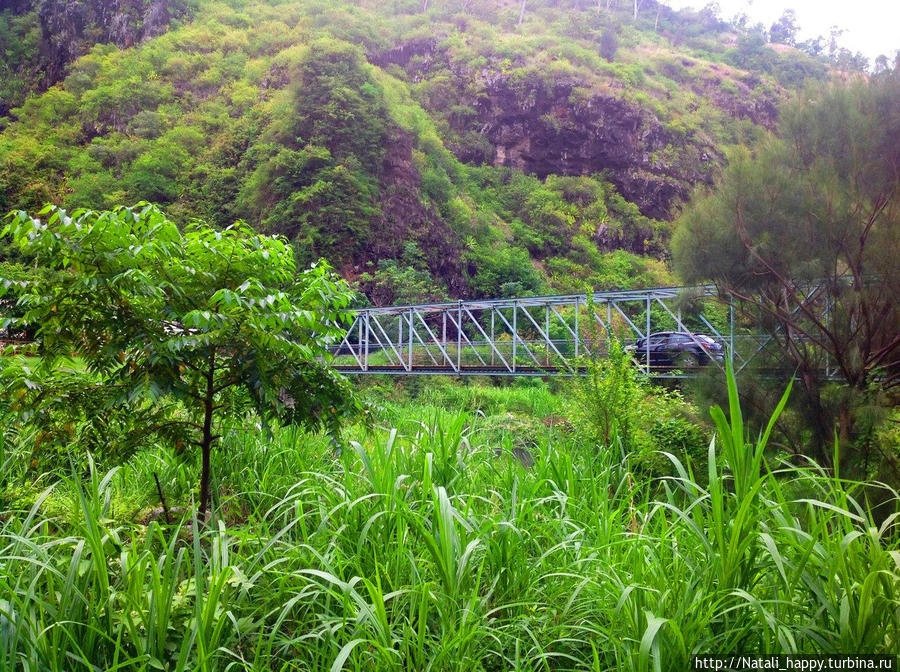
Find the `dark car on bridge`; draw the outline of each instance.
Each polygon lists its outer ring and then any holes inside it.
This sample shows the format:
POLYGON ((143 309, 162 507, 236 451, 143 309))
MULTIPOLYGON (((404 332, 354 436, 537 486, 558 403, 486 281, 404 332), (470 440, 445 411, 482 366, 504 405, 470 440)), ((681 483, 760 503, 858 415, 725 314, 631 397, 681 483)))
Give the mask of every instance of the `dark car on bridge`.
POLYGON ((657 368, 685 369, 705 365, 713 361, 724 362, 724 346, 709 335, 686 332, 654 332, 648 337, 639 339, 627 349, 640 364, 646 364, 649 354, 649 366, 657 368))

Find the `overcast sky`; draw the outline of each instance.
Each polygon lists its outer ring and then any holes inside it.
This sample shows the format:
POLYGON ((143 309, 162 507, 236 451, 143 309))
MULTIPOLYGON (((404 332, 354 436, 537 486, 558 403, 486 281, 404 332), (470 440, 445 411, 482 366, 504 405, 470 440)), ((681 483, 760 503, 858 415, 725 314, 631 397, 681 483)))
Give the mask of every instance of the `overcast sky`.
MULTIPOLYGON (((800 31, 799 40, 823 35, 827 37, 833 24, 846 30, 839 43, 854 52, 860 51, 872 60, 879 54, 886 54, 893 62, 893 55, 900 46, 900 0, 718 0, 722 18, 727 19, 741 13, 747 13, 754 22, 758 21, 769 27, 788 7, 795 10, 800 31)), ((710 0, 663 0, 674 8, 693 7, 699 9, 708 4, 710 0)))

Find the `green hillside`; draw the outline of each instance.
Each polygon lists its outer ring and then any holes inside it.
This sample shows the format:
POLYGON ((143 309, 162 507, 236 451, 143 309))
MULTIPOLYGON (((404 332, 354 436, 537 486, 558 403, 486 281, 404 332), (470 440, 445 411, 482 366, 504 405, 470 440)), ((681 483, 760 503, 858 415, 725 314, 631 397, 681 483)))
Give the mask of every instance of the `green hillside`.
POLYGON ((243 218, 256 228, 290 236, 304 262, 324 256, 376 303, 648 285, 671 282, 665 261, 672 220, 694 186, 711 182, 732 145, 752 145, 777 122, 777 106, 809 77, 825 78, 826 65, 794 49, 780 54, 705 13, 677 13, 648 1, 635 21, 630 8, 600 7, 584 2, 359 2, 306 0, 167 3, 134 1, 125 16, 86 13, 75 28, 53 14, 73 43, 66 53, 41 48, 37 25, 47 32, 47 2, 39 12, 25 2, 0 14, 0 40, 20 45, 18 53, 6 48, 7 102, 41 89, 52 72, 28 73, 27 45, 52 60, 60 81, 42 94, 29 96, 0 123, 0 210, 36 208, 46 202, 97 209, 146 199, 162 205, 176 220, 204 219, 219 226, 243 218), (65 66, 65 62, 95 41, 87 54, 65 66))

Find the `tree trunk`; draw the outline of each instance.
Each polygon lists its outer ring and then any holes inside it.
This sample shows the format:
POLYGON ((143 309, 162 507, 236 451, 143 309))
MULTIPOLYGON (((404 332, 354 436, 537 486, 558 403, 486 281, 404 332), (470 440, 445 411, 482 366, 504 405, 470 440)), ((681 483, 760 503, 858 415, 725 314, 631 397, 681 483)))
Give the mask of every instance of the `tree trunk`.
POLYGON ((520 13, 517 25, 521 25, 524 19, 525 12, 526 6, 526 1, 528 0, 522 0, 520 9, 520 13))
MULTIPOLYGON (((813 434, 813 443, 812 450, 814 458, 822 467, 832 467, 832 456, 828 449, 829 441, 829 428, 827 415, 822 403, 820 391, 820 381, 816 371, 811 365, 797 341, 803 338, 797 334, 796 326, 789 320, 781 320, 781 325, 784 336, 784 345, 788 356, 796 368, 796 374, 800 381, 806 396, 810 414, 809 420, 813 434)), ((783 305, 790 306, 790 301, 786 291, 782 288, 782 297, 783 305)))
POLYGON ((823 406, 819 388, 820 382, 815 372, 811 371, 805 366, 801 364, 798 374, 808 401, 811 415, 810 422, 813 433, 813 454, 819 464, 824 467, 833 467, 833 457, 828 448, 833 444, 833 436, 830 427, 828 414, 823 406))
POLYGON ((204 398, 204 416, 201 440, 200 444, 202 461, 199 502, 199 520, 205 523, 209 511, 210 495, 210 476, 211 468, 210 461, 212 444, 215 438, 212 432, 212 423, 214 408, 215 387, 214 382, 216 358, 216 353, 214 348, 210 353, 208 369, 206 373, 206 390, 204 398))
POLYGON ((640 8, 643 4, 643 0, 633 0, 633 16, 634 20, 637 20, 640 8))

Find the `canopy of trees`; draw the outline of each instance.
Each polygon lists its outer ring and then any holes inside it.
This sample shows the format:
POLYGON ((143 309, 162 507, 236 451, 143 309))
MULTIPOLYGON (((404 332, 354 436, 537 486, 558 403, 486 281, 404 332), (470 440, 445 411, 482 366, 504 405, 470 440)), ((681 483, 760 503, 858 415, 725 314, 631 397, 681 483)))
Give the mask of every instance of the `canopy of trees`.
POLYGON ((745 149, 735 153, 717 189, 696 201, 684 214, 674 244, 675 263, 686 281, 714 280, 724 294, 734 297, 768 324, 790 362, 797 368, 813 411, 819 447, 832 441, 832 421, 838 421, 844 442, 854 437, 852 411, 845 395, 830 412, 825 401, 822 371, 831 366, 858 398, 874 387, 890 394, 900 380, 900 272, 896 256, 900 243, 900 77, 897 73, 808 93, 783 113, 779 138, 773 138, 753 154, 745 149))

